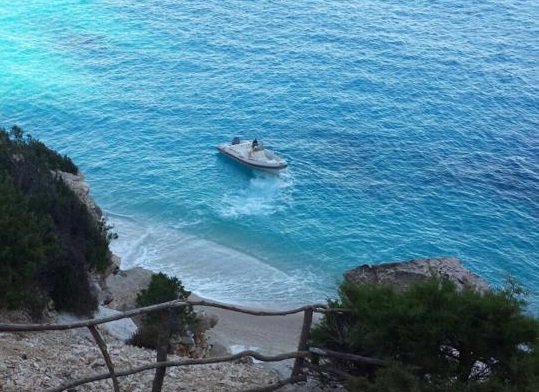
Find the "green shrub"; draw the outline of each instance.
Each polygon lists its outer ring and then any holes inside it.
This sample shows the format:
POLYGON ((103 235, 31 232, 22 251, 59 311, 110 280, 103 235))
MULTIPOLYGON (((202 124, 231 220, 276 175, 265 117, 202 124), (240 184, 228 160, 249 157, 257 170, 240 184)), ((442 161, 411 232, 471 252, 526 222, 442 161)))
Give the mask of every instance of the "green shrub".
POLYGON ((419 382, 412 369, 406 367, 400 364, 394 363, 387 367, 382 368, 376 373, 376 377, 370 381, 368 377, 359 377, 353 381, 349 381, 346 386, 350 391, 373 392, 423 392, 419 382))
POLYGON ((16 189, 12 178, 7 175, 5 171, 0 171, 0 289, 0 307, 15 308, 28 304, 32 308, 36 305, 35 301, 43 296, 40 290, 34 286, 35 280, 46 264, 47 256, 59 250, 59 243, 53 231, 53 224, 49 217, 34 213, 30 207, 28 197, 16 189))
POLYGON ((9 133, 0 128, 0 307, 14 308, 24 306, 36 310, 49 300, 53 300, 58 310, 70 311, 82 315, 90 315, 98 304, 90 285, 88 272, 92 270, 103 271, 110 265, 109 243, 111 238, 110 229, 103 221, 97 222, 92 218, 87 208, 62 180, 53 175, 51 171, 59 170, 77 173, 78 169, 70 159, 51 150, 42 143, 29 136, 25 136, 19 127, 14 126, 9 133))
MULTIPOLYGON (((45 144, 40 141, 35 139, 30 135, 25 135, 21 128, 15 125, 11 129, 9 134, 11 138, 13 146, 19 147, 19 150, 24 150, 24 155, 25 159, 31 161, 34 166, 42 168, 46 168, 52 171, 58 170, 74 174, 78 174, 78 167, 74 164, 70 158, 65 155, 61 155, 55 151, 48 148, 45 144)), ((8 134, 4 129, 4 134, 9 138, 8 134)))
MULTIPOLYGON (((182 307, 149 313, 143 316, 141 326, 131 340, 132 344, 137 346, 156 349, 158 344, 158 337, 161 332, 166 329, 167 341, 174 334, 178 334, 182 335, 186 333, 189 326, 195 322, 196 316, 191 305, 182 307)), ((191 293, 185 290, 180 280, 175 277, 170 277, 162 273, 153 274, 148 288, 143 290, 138 294, 136 303, 137 307, 143 307, 179 299, 186 300, 191 293)))
MULTIPOLYGON (((335 364, 359 376, 369 377, 373 388, 378 384, 382 385, 389 373, 394 378, 408 373, 413 375, 423 390, 451 391, 482 390, 487 385, 518 391, 525 391, 530 385, 537 389, 537 369, 532 368, 537 362, 537 340, 539 336, 539 321, 525 313, 525 303, 520 299, 518 287, 511 285, 503 290, 496 290, 480 293, 467 288, 459 292, 453 283, 446 279, 433 278, 414 285, 404 292, 389 286, 371 285, 360 286, 345 283, 340 287, 339 300, 331 302, 329 306, 352 309, 350 314, 328 314, 313 332, 313 339, 316 344, 337 350, 385 359, 400 371, 391 373, 342 361, 335 364), (479 363, 483 364, 483 372, 474 366, 479 363)), ((417 387, 411 385, 410 392, 417 387)))

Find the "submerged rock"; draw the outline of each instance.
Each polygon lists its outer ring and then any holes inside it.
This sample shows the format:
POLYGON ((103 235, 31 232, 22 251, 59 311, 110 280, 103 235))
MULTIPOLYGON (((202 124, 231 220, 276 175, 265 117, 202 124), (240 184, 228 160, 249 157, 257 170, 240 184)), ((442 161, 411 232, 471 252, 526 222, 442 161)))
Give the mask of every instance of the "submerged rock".
POLYGON ((370 265, 366 264, 345 272, 345 279, 350 282, 360 284, 378 283, 394 285, 399 288, 404 289, 408 287, 414 282, 425 279, 429 277, 436 276, 447 278, 455 283, 458 289, 466 287, 470 287, 478 291, 484 291, 489 289, 488 283, 482 278, 465 267, 458 259, 451 257, 443 257, 441 258, 420 258, 406 261, 385 263, 377 265, 370 265))

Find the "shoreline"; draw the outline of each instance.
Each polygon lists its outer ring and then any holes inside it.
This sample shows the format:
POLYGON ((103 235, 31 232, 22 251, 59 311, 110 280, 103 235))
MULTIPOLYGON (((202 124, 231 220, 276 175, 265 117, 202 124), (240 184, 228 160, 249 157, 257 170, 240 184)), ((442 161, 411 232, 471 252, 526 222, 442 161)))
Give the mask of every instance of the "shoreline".
MULTIPOLYGON (((211 348, 208 355, 214 357, 237 353, 246 350, 253 350, 265 355, 274 355, 292 352, 297 350, 303 322, 303 312, 280 316, 258 316, 215 307, 198 305, 193 308, 202 316, 210 322, 217 320, 216 324, 203 332, 207 343, 211 348)), ((148 285, 153 271, 141 267, 136 267, 119 271, 107 279, 107 285, 113 300, 106 307, 112 309, 122 311, 135 307, 136 294, 148 285)), ((274 363, 264 363, 263 365, 275 371, 283 378, 289 377, 293 364, 293 359, 274 363)), ((187 299, 194 301, 205 301, 209 303, 227 304, 240 308, 256 311, 269 311, 277 309, 272 309, 234 304, 218 301, 193 293, 187 299)), ((315 314, 315 322, 321 318, 315 314)), ((298 308, 291 306, 287 309, 298 308)))
MULTIPOLYGON (((195 309, 204 314, 217 316, 217 324, 205 331, 205 335, 212 348, 210 355, 219 355, 227 352, 233 353, 247 349, 257 350, 263 354, 273 355, 296 350, 303 322, 303 313, 280 316, 256 316, 208 306, 196 306, 195 309)), ((107 308, 121 311, 135 307, 137 293, 142 289, 147 287, 154 272, 145 267, 135 266, 122 270, 122 258, 113 252, 111 258, 117 267, 117 272, 106 277, 101 295, 100 302, 107 308)), ((86 205, 94 217, 102 217, 102 211, 89 194, 90 188, 84 179, 84 174, 80 172, 76 175, 62 174, 64 180, 86 205)), ((199 294, 192 293, 189 299, 220 303, 217 301, 199 294)), ((254 306, 250 306, 234 303, 228 303, 241 308, 255 310, 278 310, 254 306)), ((297 307, 292 305, 286 308, 291 309, 297 307)), ((191 292, 190 287, 185 288, 191 292)))
MULTIPOLYGON (((292 351, 296 351, 303 321, 303 313, 280 316, 257 316, 209 306, 195 306, 194 308, 207 316, 218 318, 217 324, 205 332, 210 344, 215 347, 215 351, 211 350, 214 356, 225 351, 233 353, 245 349, 252 349, 268 355, 292 351)), ((107 286, 113 299, 111 303, 107 304, 109 308, 122 311, 134 307, 137 293, 148 285, 153 271, 140 267, 135 267, 124 270, 120 269, 116 274, 107 278, 107 286)), ((229 304, 241 308, 255 311, 266 310, 270 311, 276 309, 248 306, 217 301, 207 297, 192 293, 188 299, 195 301, 205 301, 211 303, 229 304)), ((290 305, 289 309, 296 308, 290 305)))
POLYGON ((119 238, 111 242, 110 250, 122 258, 122 269, 129 269, 139 266, 157 272, 162 272, 180 279, 185 288, 200 296, 217 301, 241 306, 279 310, 301 306, 306 303, 325 302, 328 297, 334 297, 338 283, 342 280, 342 271, 302 271, 291 264, 273 266, 271 252, 256 256, 235 247, 233 243, 221 243, 212 238, 193 234, 184 228, 171 226, 167 223, 162 228, 157 221, 122 217, 106 211, 109 223, 114 226, 113 230, 119 234, 119 238))

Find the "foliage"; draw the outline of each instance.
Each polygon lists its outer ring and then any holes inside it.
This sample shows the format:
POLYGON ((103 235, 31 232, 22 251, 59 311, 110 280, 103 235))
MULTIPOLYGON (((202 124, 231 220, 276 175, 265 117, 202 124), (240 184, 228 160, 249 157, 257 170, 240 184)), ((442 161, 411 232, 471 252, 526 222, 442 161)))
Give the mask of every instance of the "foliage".
MULTIPOLYGON (((131 343, 138 346, 150 348, 156 348, 159 333, 167 328, 167 341, 174 334, 184 335, 187 331, 188 327, 195 322, 197 316, 190 305, 169 310, 158 311, 147 314, 143 317, 142 326, 133 337, 131 343)), ((191 293, 185 290, 180 280, 175 277, 170 277, 162 273, 152 275, 151 281, 147 289, 144 289, 138 294, 136 303, 137 307, 143 307, 170 301, 180 299, 187 299, 191 293)))
POLYGON ((12 179, 4 171, 0 171, 0 287, 7 289, 0 291, 0 305, 4 304, 13 307, 17 307, 32 299, 31 308, 36 306, 42 296, 40 292, 34 288, 34 280, 45 263, 46 255, 58 249, 58 242, 53 233, 51 220, 33 213, 30 207, 28 198, 16 189, 12 179), (12 290, 8 288, 18 288, 12 290))
MULTIPOLYGON (((158 311, 147 314, 143 316, 142 325, 132 339, 131 343, 139 346, 157 349, 157 355, 156 360, 159 362, 166 361, 170 346, 171 337, 175 334, 185 335, 187 331, 188 325, 195 321, 195 315, 191 305, 183 307, 158 311)), ((186 300, 191 293, 184 289, 180 281, 174 277, 169 277, 164 274, 160 273, 158 274, 153 274, 148 288, 141 291, 137 296, 137 306, 142 307, 178 299, 186 300)), ((166 371, 166 368, 158 368, 155 372, 155 376, 152 385, 152 392, 161 392, 166 371)))
POLYGON ((375 379, 371 381, 365 377, 358 377, 356 380, 349 382, 347 386, 349 390, 365 392, 422 392, 418 380, 415 376, 413 370, 400 364, 391 364, 390 366, 380 369, 377 373, 375 379))
POLYGON ((12 140, 7 140, 12 145, 13 151, 24 150, 24 158, 30 161, 36 167, 43 168, 47 168, 52 171, 57 170, 74 174, 77 174, 78 170, 77 166, 72 161, 67 155, 61 155, 55 151, 50 149, 42 142, 33 138, 30 134, 25 135, 21 128, 15 125, 11 129, 9 134, 4 130, 2 130, 4 135, 0 136, 0 144, 2 144, 2 139, 8 139, 10 135, 12 140))
POLYGON ((9 133, 0 127, 0 307, 14 308, 24 306, 39 310, 49 299, 53 300, 57 309, 88 315, 97 307, 97 301, 90 287, 88 271, 94 269, 104 271, 110 263, 108 246, 110 241, 109 227, 103 222, 95 222, 85 205, 53 172, 57 170, 77 173, 78 169, 68 157, 58 154, 30 136, 26 136, 19 127, 14 126, 9 133))
POLYGON ((354 390, 393 390, 385 383, 391 380, 402 383, 407 374, 412 375, 418 384, 410 384, 409 390, 464 391, 482 391, 488 385, 490 390, 525 391, 538 387, 537 378, 537 343, 539 336, 539 320, 525 314, 525 302, 521 300, 519 287, 511 283, 505 290, 494 290, 481 293, 468 288, 458 291, 455 285, 447 279, 434 278, 415 284, 405 291, 397 291, 394 287, 375 285, 360 286, 345 283, 340 287, 339 300, 330 302, 330 306, 351 309, 351 314, 328 314, 312 334, 315 343, 337 350, 385 359, 391 364, 389 370, 382 370, 362 367, 346 362, 335 364, 359 376, 368 377, 370 389, 363 387, 354 390))

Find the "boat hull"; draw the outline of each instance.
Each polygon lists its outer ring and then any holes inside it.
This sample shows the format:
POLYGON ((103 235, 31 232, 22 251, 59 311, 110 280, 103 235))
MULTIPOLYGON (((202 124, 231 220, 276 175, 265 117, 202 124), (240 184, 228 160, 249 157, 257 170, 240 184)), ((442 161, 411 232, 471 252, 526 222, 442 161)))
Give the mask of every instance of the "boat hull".
POLYGON ((277 159, 265 160, 263 161, 249 157, 248 149, 242 149, 239 147, 234 148, 233 146, 223 143, 216 148, 220 151, 219 152, 237 162, 252 168, 272 172, 277 172, 284 169, 288 166, 287 162, 279 157, 271 151, 267 152, 277 159))

